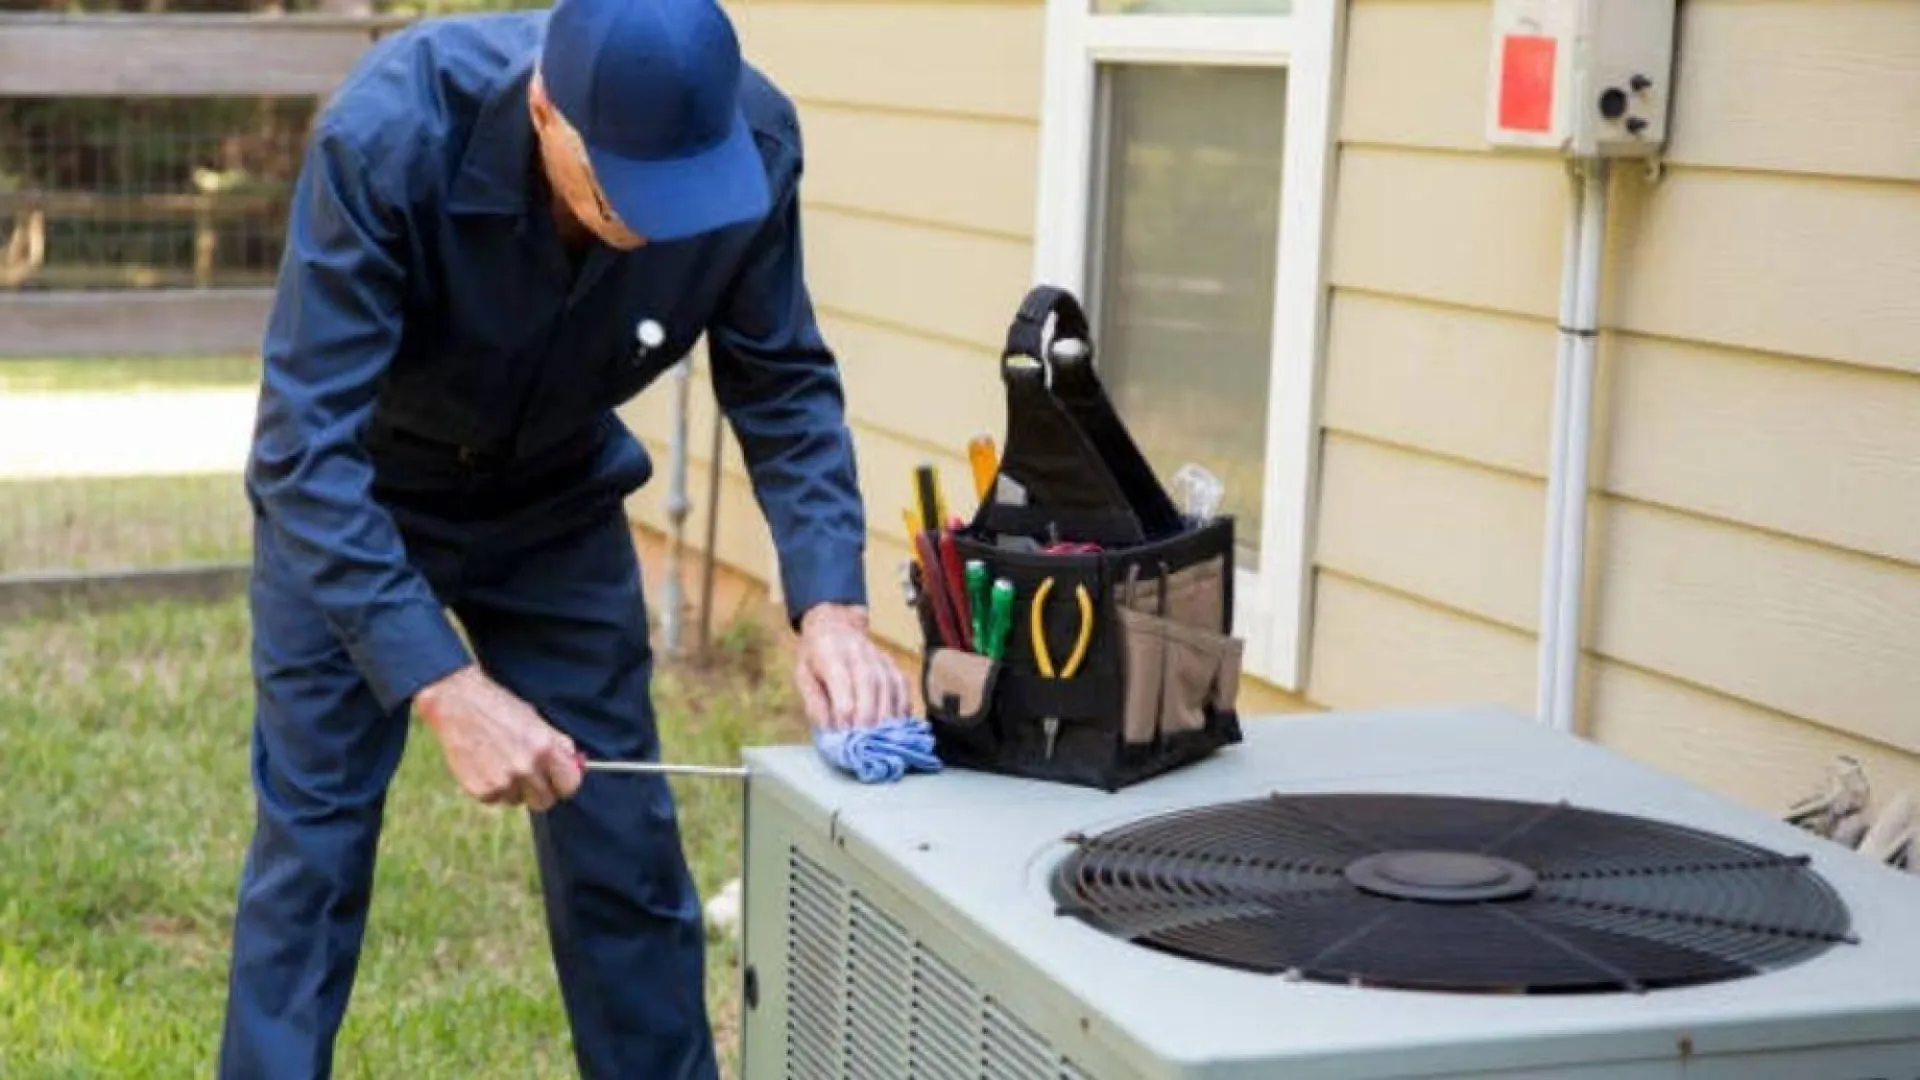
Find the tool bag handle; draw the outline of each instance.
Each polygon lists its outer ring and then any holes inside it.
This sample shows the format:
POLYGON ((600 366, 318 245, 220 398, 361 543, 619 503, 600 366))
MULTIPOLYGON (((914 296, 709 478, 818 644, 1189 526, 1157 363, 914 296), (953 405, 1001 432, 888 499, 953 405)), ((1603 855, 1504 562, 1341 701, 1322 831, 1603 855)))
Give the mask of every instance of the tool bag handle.
POLYGON ((1071 293, 1054 286, 1040 285, 1026 293, 1009 328, 1000 366, 1006 390, 1005 446, 992 490, 974 515, 974 527, 993 533, 1045 538, 1054 534, 1109 544, 1133 544, 1145 539, 1145 531, 1121 482, 1062 401, 1051 392, 1050 344, 1044 333, 1051 318, 1060 333, 1084 341, 1089 328, 1085 313, 1071 293))
POLYGON ((1003 509, 997 515, 1004 529, 1029 533, 1053 510, 1065 516, 1060 522, 1085 538, 1109 542, 1135 542, 1174 535, 1184 527, 1185 521, 1115 410, 1096 370, 1090 320, 1076 296, 1059 286, 1041 284, 1027 291, 1009 328, 1001 363, 1008 394, 1008 457, 1021 454, 1020 470, 1045 476, 1046 491, 1030 493, 1027 515, 1003 509), (1086 488, 1076 496, 1070 489, 1077 476, 1086 488), (1038 423, 1038 429, 1022 440, 1022 428, 1038 423), (1076 436, 1068 438, 1061 425, 1072 426, 1076 436), (1050 337, 1044 333, 1050 318, 1054 326, 1050 337), (1099 506, 1084 506, 1089 494, 1099 506))
POLYGON ((1024 370, 1025 366, 1008 363, 1018 358, 1027 358, 1044 369, 1049 366, 1051 349, 1043 338, 1049 317, 1054 320, 1053 342, 1071 339, 1085 343, 1091 352, 1091 330, 1085 311, 1076 298, 1066 290, 1057 286, 1043 284, 1032 287, 1024 297, 1009 327, 1002 359, 1003 378, 1010 378, 1015 370, 1024 370))

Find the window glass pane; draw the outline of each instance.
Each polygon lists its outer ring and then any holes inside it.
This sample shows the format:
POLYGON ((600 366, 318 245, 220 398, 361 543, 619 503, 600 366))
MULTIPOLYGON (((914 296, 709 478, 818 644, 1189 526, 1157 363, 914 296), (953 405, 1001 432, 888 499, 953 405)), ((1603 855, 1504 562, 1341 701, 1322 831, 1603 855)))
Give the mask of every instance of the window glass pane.
POLYGON ((1124 419, 1165 484, 1186 461, 1200 463, 1226 483, 1224 509, 1238 517, 1236 532, 1252 568, 1257 565, 1261 519, 1286 89, 1285 69, 1121 64, 1100 68, 1100 140, 1088 294, 1096 324, 1097 364, 1124 419))
POLYGON ((1089 10, 1095 14, 1255 15, 1271 16, 1292 14, 1294 6, 1293 0, 1089 0, 1089 10))

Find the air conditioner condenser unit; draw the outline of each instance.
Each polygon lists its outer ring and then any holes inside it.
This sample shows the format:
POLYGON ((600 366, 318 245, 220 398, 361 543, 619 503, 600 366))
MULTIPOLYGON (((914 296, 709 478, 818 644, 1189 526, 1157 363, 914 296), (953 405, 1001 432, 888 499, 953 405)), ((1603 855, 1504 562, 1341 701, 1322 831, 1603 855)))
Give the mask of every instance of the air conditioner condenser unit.
POLYGON ((1245 743, 1157 780, 1113 793, 956 770, 868 787, 831 772, 805 747, 749 751, 742 982, 744 1080, 978 1080, 1920 1080, 1920 880, 1600 747, 1496 708, 1310 714, 1249 721, 1245 743))

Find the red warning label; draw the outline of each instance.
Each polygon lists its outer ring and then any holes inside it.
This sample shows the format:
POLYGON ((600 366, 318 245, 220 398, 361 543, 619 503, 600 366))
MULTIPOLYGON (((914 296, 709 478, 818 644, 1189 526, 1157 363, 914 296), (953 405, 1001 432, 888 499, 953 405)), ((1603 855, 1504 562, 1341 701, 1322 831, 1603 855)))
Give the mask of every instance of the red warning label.
POLYGON ((1501 84, 1499 91, 1499 124, 1502 129, 1545 133, 1550 131, 1555 81, 1556 40, 1552 37, 1511 35, 1504 38, 1502 47, 1501 84))

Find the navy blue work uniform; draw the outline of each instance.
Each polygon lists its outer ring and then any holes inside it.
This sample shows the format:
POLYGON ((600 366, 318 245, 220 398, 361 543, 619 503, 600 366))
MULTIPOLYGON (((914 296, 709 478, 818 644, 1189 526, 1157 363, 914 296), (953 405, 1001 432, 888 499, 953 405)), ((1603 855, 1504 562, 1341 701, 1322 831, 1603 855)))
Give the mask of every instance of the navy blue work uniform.
MULTIPOLYGON (((328 1076, 362 943, 386 792, 407 738, 414 693, 474 659, 594 758, 658 759, 642 581, 622 501, 652 475, 650 456, 611 412, 675 364, 704 333, 717 396, 739 440, 777 549, 789 617, 819 602, 862 603, 864 523, 836 363, 817 327, 803 278, 797 190, 803 154, 793 105, 749 67, 740 92, 773 195, 765 218, 623 253, 597 244, 575 261, 557 235, 527 99, 546 11, 431 20, 377 42, 318 119, 294 193, 286 252, 265 342, 265 375, 246 482, 256 521, 252 606, 257 703, 251 755, 258 818, 240 889, 220 1076, 248 1080, 328 1076), (645 348, 635 329, 650 321, 664 340, 645 348)), ((658 778, 587 781, 575 797, 531 818, 552 949, 583 1075, 611 1080, 708 1080, 717 1072, 703 988, 703 925, 668 790, 658 778)))

